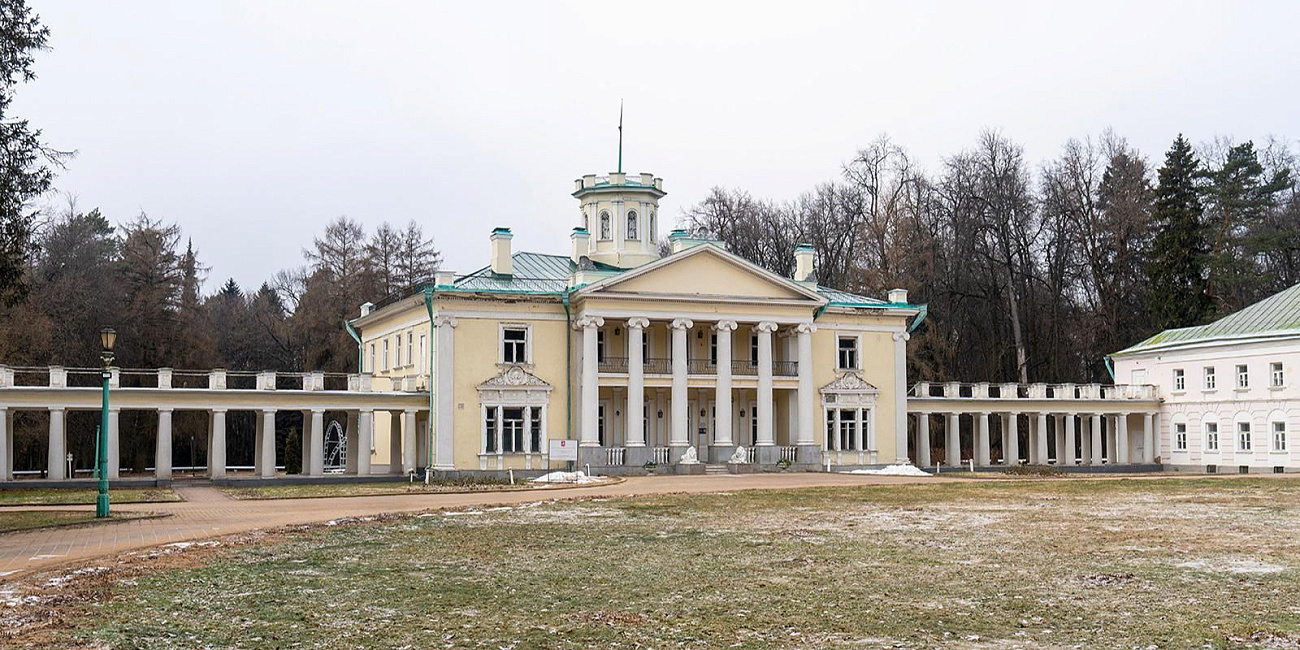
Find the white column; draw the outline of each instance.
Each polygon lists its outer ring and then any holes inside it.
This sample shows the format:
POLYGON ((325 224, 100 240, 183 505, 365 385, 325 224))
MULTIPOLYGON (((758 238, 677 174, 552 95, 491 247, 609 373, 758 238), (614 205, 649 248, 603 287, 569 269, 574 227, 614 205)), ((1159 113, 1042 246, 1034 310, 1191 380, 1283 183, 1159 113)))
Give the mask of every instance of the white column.
POLYGON ((929 423, 930 417, 930 413, 917 413, 917 462, 918 466, 926 467, 931 465, 930 452, 931 445, 929 423))
MULTIPOLYGON (((797 445, 815 445, 815 432, 816 428, 814 406, 812 335, 817 329, 814 325, 806 323, 796 326, 797 342, 798 384, 797 399, 798 420, 797 445)), ((907 452, 904 447, 903 456, 907 452)))
POLYGON ((894 425, 895 429, 896 463, 905 464, 909 462, 907 455, 906 436, 907 385, 906 344, 911 335, 906 332, 897 332, 892 335, 894 342, 894 380, 895 414, 894 425))
POLYGON ((1047 465, 1049 460, 1047 417, 1047 413, 1038 413, 1035 434, 1036 446, 1034 463, 1042 465, 1047 465))
POLYGON ((160 480, 170 480, 172 476, 172 448, 173 444, 172 421, 173 409, 159 409, 156 439, 155 466, 155 479, 160 480))
POLYGON ((1064 416, 1064 433, 1065 441, 1064 460, 1058 461, 1067 466, 1074 466, 1076 458, 1076 415, 1072 413, 1064 416))
POLYGON ((13 480, 13 437, 10 422, 10 412, 8 408, 0 407, 0 481, 8 481, 13 480))
POLYGON ((371 465, 373 436, 374 410, 361 410, 358 419, 358 447, 356 451, 356 473, 360 476, 365 476, 371 474, 371 465))
POLYGON ((66 470, 67 466, 66 457, 65 412, 63 408, 49 408, 49 429, 48 462, 47 477, 54 480, 61 480, 66 478, 66 470))
POLYGON ((1154 463, 1155 453, 1155 442, 1156 438, 1153 430, 1154 416, 1152 413, 1145 413, 1143 420, 1143 451, 1142 462, 1149 464, 1154 463))
POLYGON ((629 447, 645 447, 644 408, 645 404, 644 389, 644 368, 643 347, 644 329, 649 326, 649 319, 638 317, 627 320, 628 391, 626 411, 625 445, 629 447))
POLYGON ((946 440, 945 452, 946 454, 946 463, 950 466, 955 467, 960 466, 961 461, 960 454, 960 426, 959 413, 947 413, 946 440))
POLYGON ((211 427, 208 463, 210 479, 220 479, 226 477, 226 411, 222 409, 214 409, 211 413, 211 427))
POLYGON ((976 437, 974 446, 975 450, 976 464, 980 466, 990 466, 989 412, 981 412, 976 415, 976 437))
POLYGON ((107 473, 110 480, 120 479, 120 444, 119 409, 110 407, 108 414, 108 431, 106 436, 108 452, 108 459, 107 473))
POLYGON ((1018 412, 1005 413, 1007 436, 1007 448, 1004 449, 1004 461, 1006 465, 1014 465, 1019 464, 1019 447, 1018 412))
POLYGON ((581 394, 580 446, 599 446, 599 427, 598 340, 599 328, 605 324, 602 317, 585 317, 578 320, 577 326, 582 333, 582 373, 580 378, 581 394))
POLYGON ((1112 464, 1118 464, 1118 458, 1116 450, 1117 446, 1117 438, 1116 434, 1118 426, 1118 416, 1108 416, 1109 422, 1108 432, 1106 432, 1107 442, 1106 458, 1112 464))
POLYGON ((404 413, 403 440, 403 453, 401 469, 402 473, 409 473, 415 470, 417 463, 417 411, 407 409, 404 413))
POLYGON ((720 321, 713 326, 717 339, 717 359, 715 399, 716 414, 713 444, 720 446, 729 446, 733 444, 732 403, 732 347, 733 331, 738 327, 735 321, 720 321))
POLYGON ((1090 432, 1092 459, 1091 465, 1101 466, 1104 460, 1102 437, 1103 433, 1102 428, 1101 416, 1096 414, 1091 416, 1090 427, 1090 432))
POLYGON ((860 407, 855 410, 855 422, 854 449, 859 452, 867 450, 864 446, 864 431, 863 427, 864 423, 863 412, 860 407))
POLYGON ((1127 423, 1128 413, 1122 413, 1117 416, 1116 439, 1116 453, 1117 463, 1122 464, 1129 464, 1130 442, 1127 423))
POLYGON ((389 453, 388 474, 399 474, 404 473, 403 464, 404 451, 403 436, 404 432, 403 423, 403 414, 396 411, 390 411, 388 416, 389 424, 389 453))
POLYGON ((323 476, 323 458, 324 431, 324 410, 311 409, 310 414, 310 426, 309 443, 310 455, 308 459, 309 476, 323 476))
POLYGON ((672 334, 672 380, 670 401, 671 413, 670 446, 683 448, 689 444, 689 432, 687 384, 687 332, 694 324, 690 319, 677 319, 671 322, 672 334))
POLYGON ((275 440, 275 420, 277 411, 273 409, 264 409, 260 414, 258 425, 258 448, 255 471, 257 476, 263 478, 272 478, 276 475, 275 440))
POLYGON ((440 315, 434 319, 433 323, 436 328, 435 355, 435 394, 436 400, 435 413, 431 415, 434 425, 434 470, 455 470, 453 455, 454 451, 453 436, 454 422, 454 329, 459 322, 455 317, 440 315))
POLYGON ((833 422, 832 449, 835 451, 841 451, 843 442, 842 439, 842 414, 839 408, 833 409, 833 422))
POLYGON ((772 334, 777 328, 776 322, 760 322, 756 327, 758 343, 758 385, 757 406, 758 426, 756 446, 770 446, 774 444, 773 427, 773 379, 772 334))

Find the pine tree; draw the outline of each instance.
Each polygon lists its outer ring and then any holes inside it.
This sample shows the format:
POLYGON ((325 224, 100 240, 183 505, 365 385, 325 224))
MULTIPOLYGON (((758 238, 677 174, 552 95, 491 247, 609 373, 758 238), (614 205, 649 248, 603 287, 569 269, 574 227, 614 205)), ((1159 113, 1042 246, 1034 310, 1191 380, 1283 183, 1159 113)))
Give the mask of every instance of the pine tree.
POLYGON ((1155 200, 1154 219, 1156 232, 1152 245, 1150 268, 1152 314, 1156 325, 1162 328, 1175 328, 1199 324, 1210 313, 1211 305, 1206 292, 1207 282, 1206 261, 1209 250, 1206 239, 1206 230, 1202 220, 1202 207, 1196 185, 1200 164, 1187 140, 1180 134, 1166 155, 1165 163, 1159 170, 1155 200))

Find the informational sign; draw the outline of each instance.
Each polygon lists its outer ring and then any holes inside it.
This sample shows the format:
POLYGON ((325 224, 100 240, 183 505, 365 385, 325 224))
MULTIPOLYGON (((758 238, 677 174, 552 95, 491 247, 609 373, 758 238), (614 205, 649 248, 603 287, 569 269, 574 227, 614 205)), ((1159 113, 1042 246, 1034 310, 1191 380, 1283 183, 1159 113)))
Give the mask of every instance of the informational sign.
POLYGON ((549 457, 551 461, 577 461, 578 455, 578 440, 549 440, 549 457))

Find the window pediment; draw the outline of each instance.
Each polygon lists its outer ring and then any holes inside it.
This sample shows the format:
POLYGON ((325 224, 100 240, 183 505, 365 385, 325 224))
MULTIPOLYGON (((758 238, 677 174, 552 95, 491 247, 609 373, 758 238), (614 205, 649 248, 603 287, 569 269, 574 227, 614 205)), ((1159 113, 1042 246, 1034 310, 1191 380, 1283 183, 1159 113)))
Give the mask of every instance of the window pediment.
POLYGON ((511 365, 499 374, 481 383, 477 387, 479 391, 490 390, 542 390, 549 391, 553 388, 550 384, 529 372, 519 365, 511 365))

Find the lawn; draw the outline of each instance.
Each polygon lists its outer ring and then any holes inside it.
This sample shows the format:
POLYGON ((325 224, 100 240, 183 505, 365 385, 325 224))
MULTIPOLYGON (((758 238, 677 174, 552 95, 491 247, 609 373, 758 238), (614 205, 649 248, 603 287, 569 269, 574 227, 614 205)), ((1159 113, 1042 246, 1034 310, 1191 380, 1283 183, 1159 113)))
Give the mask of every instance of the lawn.
MULTIPOLYGON (((63 505, 83 505, 96 503, 97 488, 24 488, 0 489, 0 506, 63 505)), ((112 503, 150 503, 179 501, 180 497, 170 488, 115 488, 110 490, 110 499, 112 503)))
MULTIPOLYGON (((226 494, 237 499, 277 499, 404 494, 429 494, 485 490, 511 489, 510 481, 502 479, 463 478, 436 480, 427 485, 423 481, 407 482, 388 482, 284 485, 243 487, 235 486, 219 488, 226 494)), ((528 481, 521 478, 513 488, 517 489, 529 489, 528 481)))
POLYGON ((148 516, 147 513, 118 513, 106 520, 97 520, 92 509, 83 511, 42 511, 20 510, 0 510, 0 533, 12 532, 56 526, 96 523, 109 523, 148 516))
POLYGON ((135 648, 247 647, 724 648, 1299 647, 1300 634, 1300 480, 1225 477, 1207 479, 998 481, 667 496, 545 504, 314 528, 220 549, 191 562, 104 580, 93 599, 58 611, 69 628, 49 637, 65 645, 135 648))

